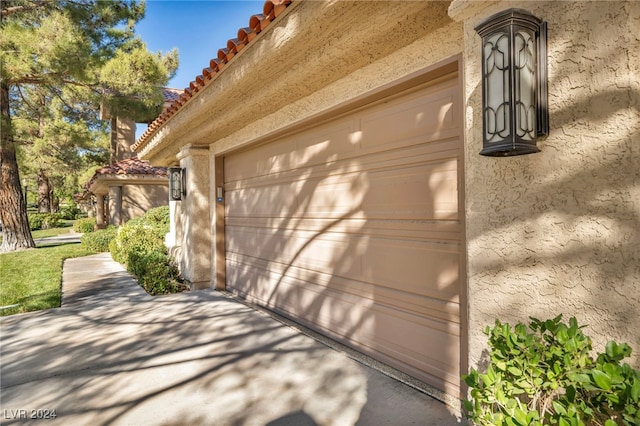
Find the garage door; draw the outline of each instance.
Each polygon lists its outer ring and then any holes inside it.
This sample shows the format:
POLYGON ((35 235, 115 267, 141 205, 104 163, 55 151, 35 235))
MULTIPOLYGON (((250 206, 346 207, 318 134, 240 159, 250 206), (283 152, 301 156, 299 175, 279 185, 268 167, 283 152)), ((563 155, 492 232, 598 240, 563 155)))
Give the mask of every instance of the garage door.
POLYGON ((252 301, 278 311, 453 395, 458 395, 460 371, 460 309, 462 241, 462 209, 458 199, 461 191, 461 130, 457 76, 453 74, 447 78, 340 115, 313 127, 224 157, 226 274, 227 289, 252 301))

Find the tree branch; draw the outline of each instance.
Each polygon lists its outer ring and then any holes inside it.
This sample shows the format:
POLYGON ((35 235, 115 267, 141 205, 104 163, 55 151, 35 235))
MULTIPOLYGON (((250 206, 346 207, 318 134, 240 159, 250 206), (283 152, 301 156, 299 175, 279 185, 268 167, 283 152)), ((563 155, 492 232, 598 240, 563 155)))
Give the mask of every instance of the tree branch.
POLYGON ((4 18, 11 15, 25 11, 33 10, 44 6, 47 2, 43 0, 37 0, 32 2, 27 5, 16 6, 4 8, 0 9, 0 19, 4 18))

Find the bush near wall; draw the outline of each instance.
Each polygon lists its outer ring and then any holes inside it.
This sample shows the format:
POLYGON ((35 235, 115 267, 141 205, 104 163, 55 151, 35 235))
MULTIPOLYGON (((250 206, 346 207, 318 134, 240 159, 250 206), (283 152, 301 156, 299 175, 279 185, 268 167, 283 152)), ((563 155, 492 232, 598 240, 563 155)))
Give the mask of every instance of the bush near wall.
POLYGON ((58 227, 62 224, 61 215, 54 213, 29 213, 28 218, 31 231, 35 230, 48 229, 58 227))
POLYGON ((59 211, 59 213, 62 219, 69 220, 74 220, 79 218, 82 213, 80 209, 77 206, 73 205, 69 205, 71 206, 66 206, 62 207, 59 211))
POLYGON ((490 361, 485 374, 473 369, 463 379, 470 389, 471 399, 463 402, 468 418, 478 425, 535 426, 547 425, 574 426, 588 425, 593 426, 640 425, 640 373, 621 361, 632 353, 628 344, 609 341, 604 352, 592 357, 592 340, 584 335, 575 318, 571 318, 568 325, 562 322, 562 316, 544 321, 532 318, 529 326, 519 323, 514 327, 496 321, 494 328, 486 327, 485 334, 489 335, 490 361))
POLYGON ((89 233, 94 231, 96 226, 96 217, 90 217, 76 220, 73 226, 73 230, 78 233, 89 233))
POLYGON ((188 289, 180 275, 178 269, 173 260, 168 254, 164 241, 165 236, 169 229, 169 207, 158 207, 148 211, 144 216, 130 220, 118 230, 116 238, 111 241, 109 248, 113 259, 120 263, 124 264, 127 270, 137 277, 139 284, 150 294, 155 295, 179 292, 188 289))
POLYGON ((109 245, 115 238, 117 234, 117 227, 113 226, 109 226, 109 227, 105 229, 97 230, 93 233, 93 227, 91 232, 84 233, 81 238, 81 244, 89 250, 96 252, 109 252, 109 245))
POLYGON ((148 293, 153 295, 173 293, 184 291, 188 289, 181 278, 178 269, 173 260, 167 253, 156 250, 150 251, 140 251, 134 250, 129 253, 128 260, 127 269, 138 278, 138 282, 148 293))

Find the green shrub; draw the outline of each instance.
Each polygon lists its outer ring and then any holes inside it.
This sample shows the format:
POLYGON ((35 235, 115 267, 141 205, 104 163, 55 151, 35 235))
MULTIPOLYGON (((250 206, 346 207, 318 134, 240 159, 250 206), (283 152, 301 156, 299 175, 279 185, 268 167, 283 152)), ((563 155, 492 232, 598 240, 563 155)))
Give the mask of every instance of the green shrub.
POLYGON ((59 211, 60 217, 65 220, 73 220, 78 219, 81 213, 81 211, 77 206, 73 205, 69 206, 62 207, 59 211))
POLYGON ((120 263, 128 265, 128 253, 135 251, 145 252, 157 250, 160 251, 166 250, 164 243, 164 234, 160 238, 160 232, 155 228, 139 221, 134 222, 130 221, 120 228, 116 238, 110 244, 109 248, 113 259, 120 263))
POLYGON ((63 224, 60 215, 53 213, 29 213, 28 217, 30 228, 30 230, 37 230, 53 228, 58 227, 63 224))
POLYGON ((96 226, 96 217, 90 217, 76 220, 73 226, 73 230, 78 233, 89 233, 94 231, 96 226))
POLYGON ((153 208, 144 213, 146 214, 137 219, 145 222, 145 223, 156 226, 160 229, 164 229, 164 234, 166 234, 169 230, 170 219, 169 215, 170 211, 168 206, 163 206, 159 207, 153 208))
POLYGON ((138 282, 149 294, 154 295, 173 293, 183 291, 188 288, 182 282, 178 269, 173 260, 168 254, 158 250, 146 251, 133 250, 128 255, 127 269, 133 274, 138 277, 138 282))
POLYGON ((97 252, 105 252, 109 251, 109 245, 112 240, 115 239, 117 232, 117 228, 113 226, 109 226, 108 228, 87 233, 83 234, 81 238, 81 244, 89 250, 97 252))
POLYGON ((188 289, 182 282, 178 269, 172 259, 168 254, 164 242, 165 235, 169 230, 169 207, 160 207, 149 210, 144 216, 130 220, 118 230, 116 237, 109 244, 109 250, 114 260, 125 265, 128 271, 137 277, 140 285, 149 293, 153 295, 171 293, 188 289))
POLYGON ((575 318, 571 318, 568 325, 561 322, 562 315, 551 320, 541 321, 532 317, 529 327, 519 322, 515 327, 497 321, 493 328, 486 327, 485 334, 489 335, 490 361, 486 373, 480 373, 474 369, 462 378, 470 388, 471 400, 463 401, 467 417, 479 425, 532 425, 555 424, 563 426, 596 425, 612 426, 619 425, 640 425, 640 371, 634 369, 620 361, 631 354, 631 348, 626 344, 619 344, 612 341, 607 344, 604 353, 599 353, 595 359, 590 355, 592 348, 591 339, 584 335, 575 318))

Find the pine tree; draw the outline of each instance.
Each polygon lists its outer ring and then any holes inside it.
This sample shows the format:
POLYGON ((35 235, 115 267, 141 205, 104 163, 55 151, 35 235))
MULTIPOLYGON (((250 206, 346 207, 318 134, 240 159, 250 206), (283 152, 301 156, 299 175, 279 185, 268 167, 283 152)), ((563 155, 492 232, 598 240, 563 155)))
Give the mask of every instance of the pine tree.
MULTIPOLYGON (((0 110, 1 114, 0 143, 0 221, 3 237, 0 252, 35 247, 29 228, 17 159, 18 146, 45 145, 62 140, 73 141, 76 135, 84 133, 73 126, 82 125, 82 120, 77 119, 82 106, 91 105, 95 115, 101 105, 106 105, 113 114, 134 117, 148 117, 162 104, 161 87, 165 85, 177 67, 177 51, 165 55, 149 53, 143 42, 135 37, 134 26, 144 15, 144 4, 131 0, 100 1, 96 0, 12 0, 2 0, 0 14, 0 110), (14 121, 14 111, 27 122, 14 121), (38 112, 34 116, 23 113, 31 108, 38 112)), ((77 147, 77 141, 69 143, 77 147)))

